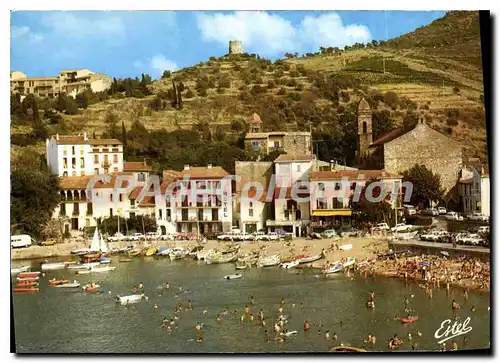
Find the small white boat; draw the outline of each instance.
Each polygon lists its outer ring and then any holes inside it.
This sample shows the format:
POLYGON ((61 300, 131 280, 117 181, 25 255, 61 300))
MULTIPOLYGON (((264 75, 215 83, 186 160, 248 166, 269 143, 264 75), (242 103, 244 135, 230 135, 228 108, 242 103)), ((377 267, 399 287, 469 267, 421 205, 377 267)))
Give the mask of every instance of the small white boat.
POLYGON ((95 266, 97 267, 92 267, 90 270, 90 272, 103 272, 112 271, 116 269, 116 266, 95 266))
POLYGON ((340 272, 343 270, 343 266, 341 263, 337 263, 335 264, 329 268, 325 269, 323 272, 326 274, 332 274, 340 272))
POLYGON ((87 248, 82 248, 84 249, 79 249, 71 251, 70 253, 72 254, 81 255, 86 254, 91 252, 91 250, 87 248))
POLYGON ((274 266, 278 265, 281 261, 281 258, 279 254, 275 254, 277 255, 265 256, 258 259, 257 266, 260 267, 267 267, 274 266))
POLYGON ((242 277, 242 275, 240 274, 234 274, 230 275, 226 275, 225 274, 224 279, 230 280, 234 279, 238 279, 242 277))
POLYGON ((218 253, 206 256, 205 259, 206 263, 210 264, 213 263, 227 263, 235 261, 237 258, 237 253, 233 252, 233 253, 224 254, 222 253, 218 253))
POLYGON ((285 336, 287 337, 292 335, 296 335, 297 333, 297 332, 295 329, 294 331, 290 331, 285 333, 281 333, 280 332, 281 336, 285 336))
POLYGON ((99 262, 102 264, 107 264, 111 263, 111 259, 103 256, 99 259, 99 262))
POLYGON ((79 282, 75 280, 74 281, 70 283, 60 284, 55 286, 55 287, 60 288, 76 288, 80 287, 80 282, 79 282))
POLYGON ((164 256, 169 255, 169 253, 173 250, 169 247, 165 246, 160 246, 157 251, 156 254, 156 255, 160 256, 164 256))
POLYGON ((295 267, 299 265, 300 264, 300 260, 293 260, 295 261, 287 262, 280 264, 280 266, 281 268, 290 269, 295 267))
POLYGON ((62 262, 60 263, 46 263, 41 265, 41 270, 43 271, 56 270, 63 269, 66 267, 66 263, 62 262))
POLYGON ((354 257, 349 257, 346 262, 343 263, 343 267, 345 268, 353 265, 357 262, 356 261, 354 257))
POLYGON ((91 273, 91 270, 89 269, 85 269, 87 270, 78 270, 77 269, 76 274, 81 275, 86 275, 91 273))
POLYGON ((16 268, 11 268, 11 274, 15 274, 29 271, 31 267, 30 265, 25 265, 27 266, 24 266, 16 268))
POLYGON ((350 250, 354 247, 353 246, 352 244, 346 244, 344 245, 343 245, 339 247, 340 249, 345 251, 350 250))
POLYGON ((307 263, 316 261, 322 258, 322 254, 321 253, 317 255, 308 256, 304 257, 299 260, 299 263, 307 263))
POLYGON ((132 295, 122 296, 124 297, 117 296, 117 301, 118 301, 122 304, 120 305, 125 305, 137 303, 143 299, 141 298, 145 298, 146 302, 148 299, 148 297, 143 294, 135 294, 137 295, 132 295))
POLYGON ((71 265, 67 267, 70 270, 86 270, 90 269, 90 265, 89 267, 88 264, 77 264, 75 265, 71 265))
POLYGON ((169 256, 171 260, 177 260, 185 258, 189 251, 186 250, 182 248, 175 248, 170 251, 169 256))

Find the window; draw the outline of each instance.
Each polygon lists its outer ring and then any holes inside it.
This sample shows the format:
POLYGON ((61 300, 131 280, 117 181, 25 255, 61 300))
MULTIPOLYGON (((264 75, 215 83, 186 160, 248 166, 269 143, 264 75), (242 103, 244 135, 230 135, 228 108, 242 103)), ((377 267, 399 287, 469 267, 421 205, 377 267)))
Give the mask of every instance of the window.
POLYGON ((322 183, 319 183, 318 186, 319 191, 324 191, 325 187, 326 186, 322 183))
POLYGON ((99 155, 94 155, 94 163, 97 164, 99 163, 99 155))
POLYGON ((72 154, 75 154, 75 146, 72 146, 72 154))
POLYGON ((355 190, 356 186, 356 183, 352 183, 350 186, 351 191, 352 190, 355 190))
POLYGON ((135 200, 131 199, 130 201, 131 207, 134 207, 135 205, 135 200))
POLYGON ((109 168, 104 168, 104 173, 107 174, 109 173, 109 168))
POLYGON ((107 164, 109 164, 109 160, 108 155, 104 155, 104 162, 105 166, 107 164))
POLYGON ((67 156, 67 147, 64 147, 63 154, 65 156, 67 156))
POLYGON ((62 203, 60 205, 60 215, 65 216, 66 216, 66 204, 62 203))
POLYGON ((80 155, 84 155, 84 151, 82 147, 80 150, 80 155))
POLYGON ((119 194, 119 201, 122 202, 123 200, 123 194, 119 194))
POLYGON ((258 151, 259 149, 259 142, 257 141, 253 141, 251 142, 252 148, 253 151, 258 151))
POLYGON ((252 208, 253 208, 253 202, 249 202, 249 207, 252 208))
POLYGON ((274 141, 274 149, 279 149, 280 148, 280 144, 279 141, 274 141))
POLYGON ((85 171, 81 171, 81 176, 85 176, 85 171))
POLYGON ((92 215, 93 213, 93 207, 92 203, 87 203, 87 215, 92 215))
POLYGON ((253 217, 253 209, 249 209, 249 217, 253 217))
POLYGON ((138 176, 138 181, 143 182, 145 181, 145 174, 143 173, 139 173, 138 176))
POLYGON ((340 190, 341 188, 341 183, 335 183, 335 185, 334 189, 336 190, 340 190))
POLYGON ((297 172, 301 172, 301 165, 299 164, 296 166, 296 170, 297 172))
POLYGON ((73 171, 72 174, 72 176, 76 176, 76 171, 73 171))
POLYGON ((113 156, 113 161, 114 163, 118 163, 118 156, 119 155, 115 154, 113 156))
POLYGON ((67 164, 67 158, 63 158, 63 168, 66 169, 67 167, 68 162, 67 164))
POLYGON ((63 172, 63 177, 67 177, 68 176, 68 172, 66 171, 63 172))
POLYGON ((366 134, 367 132, 367 122, 365 122, 367 121, 363 122, 363 127, 362 125, 363 130, 363 134, 366 134))
POLYGON ((94 174, 98 175, 99 173, 99 169, 97 168, 94 169, 94 174))
POLYGON ((113 194, 110 194, 109 197, 109 199, 112 203, 113 199, 113 194))
POLYGON ((73 157, 72 160, 72 168, 75 169, 76 167, 76 158, 73 157))
POLYGON ((110 212, 109 214, 112 218, 113 214, 113 208, 110 208, 109 212, 110 212))
POLYGON ((159 218, 161 221, 162 217, 162 209, 159 209, 159 218))
POLYGON ((80 159, 80 168, 83 168, 81 169, 85 168, 85 162, 83 157, 81 158, 80 159))

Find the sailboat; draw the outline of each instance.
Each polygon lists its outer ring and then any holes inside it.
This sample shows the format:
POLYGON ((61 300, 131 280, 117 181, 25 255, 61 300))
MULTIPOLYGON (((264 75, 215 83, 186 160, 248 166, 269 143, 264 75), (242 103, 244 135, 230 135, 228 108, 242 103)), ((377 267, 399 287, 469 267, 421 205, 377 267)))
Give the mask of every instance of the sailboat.
POLYGON ((85 263, 94 262, 92 261, 97 261, 100 259, 101 255, 100 251, 102 251, 101 242, 101 240, 103 245, 104 243, 104 247, 107 253, 107 247, 102 239, 102 236, 99 236, 99 232, 97 227, 96 227, 91 244, 90 248, 90 252, 84 255, 82 255, 82 261, 85 263))

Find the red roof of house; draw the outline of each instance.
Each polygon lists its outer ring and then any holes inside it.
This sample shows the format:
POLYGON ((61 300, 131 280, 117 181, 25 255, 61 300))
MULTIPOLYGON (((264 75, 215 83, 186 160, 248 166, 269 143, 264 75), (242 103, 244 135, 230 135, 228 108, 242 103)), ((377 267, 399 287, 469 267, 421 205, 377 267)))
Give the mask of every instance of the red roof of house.
POLYGON ((371 146, 374 146, 383 144, 391 141, 401 136, 407 132, 403 127, 401 127, 392 130, 382 136, 376 140, 372 142, 371 146))
POLYGON ((82 135, 72 136, 62 135, 61 135, 54 136, 57 145, 72 145, 89 144, 88 140, 85 140, 85 137, 82 135))
POLYGON ((92 139, 88 142, 92 145, 122 145, 122 142, 116 139, 92 139))
POLYGON ((95 183, 94 188, 116 188, 114 187, 123 188, 127 188, 129 184, 127 180, 123 180, 120 187, 115 185, 117 176, 124 175, 128 175, 128 176, 132 175, 131 173, 123 172, 120 173, 116 173, 112 174, 110 179, 109 182, 98 181, 95 183))
POLYGON ((123 165, 123 170, 126 171, 151 171, 151 166, 147 165, 146 162, 124 162, 123 165))
POLYGON ((59 185, 62 190, 81 189, 86 189, 88 185, 89 182, 93 176, 89 175, 90 176, 70 176, 61 178, 59 182, 59 185))
POLYGON ((344 177, 355 179, 359 179, 366 180, 373 179, 402 178, 401 175, 383 170, 337 170, 333 171, 321 171, 311 172, 310 176, 310 180, 314 181, 329 180, 338 180, 344 177))
POLYGON ((262 123, 260 116, 256 113, 255 113, 247 119, 247 122, 250 124, 257 124, 262 123))
POLYGON ((231 175, 220 166, 213 166, 211 167, 191 167, 182 171, 181 170, 182 177, 187 176, 191 179, 221 179, 225 177, 231 175))

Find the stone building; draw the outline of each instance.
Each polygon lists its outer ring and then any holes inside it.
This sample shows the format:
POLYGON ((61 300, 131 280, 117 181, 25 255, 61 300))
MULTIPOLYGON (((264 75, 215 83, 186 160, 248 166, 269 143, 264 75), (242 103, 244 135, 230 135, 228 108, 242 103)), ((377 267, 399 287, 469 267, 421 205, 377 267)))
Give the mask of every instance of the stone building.
POLYGON ((229 41, 229 54, 244 54, 242 42, 237 40, 231 40, 233 41, 229 41))
POLYGON ((275 150, 281 150, 289 154, 305 154, 310 155, 312 154, 311 145, 311 132, 286 132, 282 131, 262 132, 262 122, 258 114, 255 113, 247 119, 249 126, 249 131, 245 137, 245 148, 250 151, 257 152, 262 155, 266 155, 275 150))
POLYGON ((428 126, 421 118, 413 129, 397 128, 380 137, 372 142, 372 120, 370 107, 364 98, 358 106, 357 136, 358 134, 357 157, 358 169, 372 169, 385 170, 396 173, 402 173, 417 164, 423 165, 441 177, 441 185, 445 191, 444 200, 457 199, 456 186, 463 163, 463 148, 459 143, 428 126))

